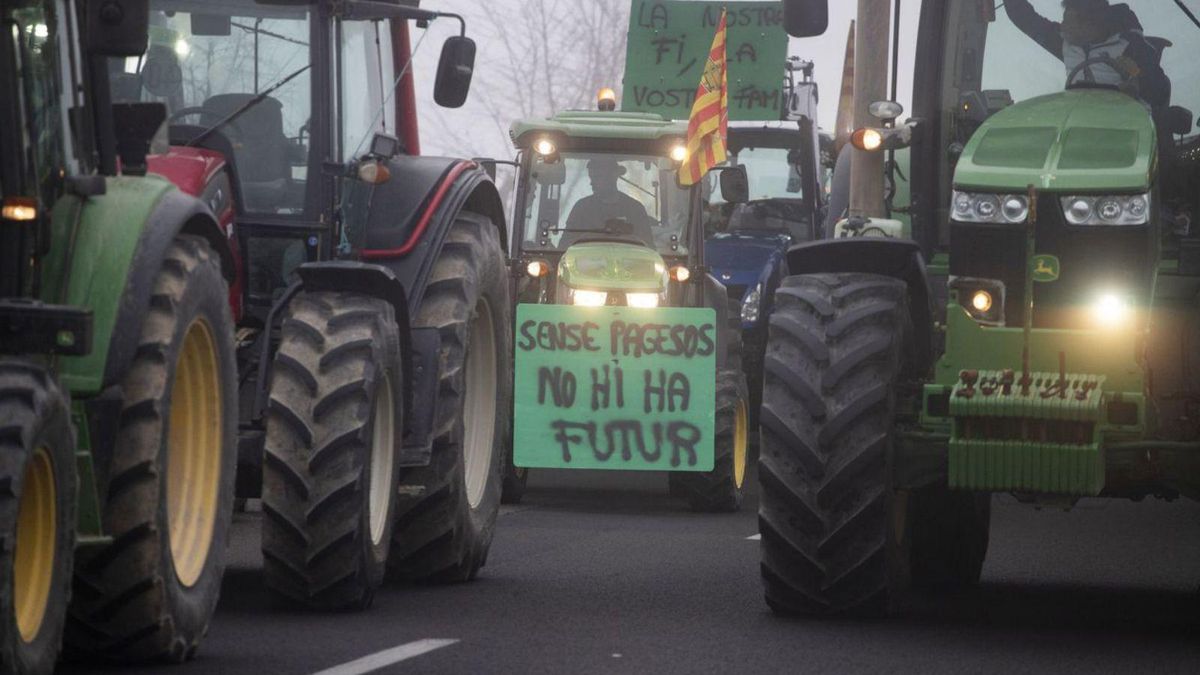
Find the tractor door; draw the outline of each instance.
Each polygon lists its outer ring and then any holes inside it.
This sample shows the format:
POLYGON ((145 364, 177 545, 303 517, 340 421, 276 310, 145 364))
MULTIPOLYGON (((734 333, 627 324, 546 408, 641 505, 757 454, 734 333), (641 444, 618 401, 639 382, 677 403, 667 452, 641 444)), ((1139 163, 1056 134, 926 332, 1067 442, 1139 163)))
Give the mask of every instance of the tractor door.
POLYGON ((363 248, 372 199, 378 185, 385 180, 380 176, 364 181, 358 173, 356 160, 371 155, 384 162, 396 154, 408 150, 399 139, 402 132, 397 128, 397 107, 392 100, 397 85, 398 68, 403 71, 405 63, 397 64, 393 42, 394 36, 391 19, 351 20, 338 19, 335 23, 333 52, 336 56, 334 89, 339 111, 335 132, 336 150, 333 156, 346 170, 337 177, 340 229, 339 239, 334 247, 344 255, 363 248), (377 134, 387 147, 379 147, 375 142, 377 134))

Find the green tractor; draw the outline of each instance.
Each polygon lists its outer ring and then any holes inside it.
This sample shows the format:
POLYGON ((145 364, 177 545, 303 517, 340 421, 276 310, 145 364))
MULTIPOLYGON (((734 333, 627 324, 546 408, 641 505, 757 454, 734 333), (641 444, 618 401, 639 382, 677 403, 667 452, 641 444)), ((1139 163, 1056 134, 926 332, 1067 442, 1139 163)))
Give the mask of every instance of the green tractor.
MULTIPOLYGON (((1115 42, 1082 58, 1054 20, 1063 15, 1063 2, 1010 0, 1002 11, 986 3, 925 0, 921 8, 914 72, 914 119, 896 126, 901 108, 885 99, 888 1, 879 2, 860 20, 858 42, 879 52, 856 63, 859 121, 854 150, 838 160, 854 162, 849 212, 829 240, 796 246, 789 253, 790 276, 777 293, 767 349, 761 463, 762 572, 767 602, 777 613, 874 614, 892 610, 910 587, 954 587, 978 582, 988 545, 991 494, 1007 492, 1032 505, 1069 506, 1082 497, 1200 499, 1200 230, 1193 222, 1200 206, 1200 139, 1192 134, 1192 109, 1200 108, 1195 54, 1200 28, 1182 4, 1145 1, 1113 6, 1098 24, 1115 42), (884 182, 883 155, 895 151, 884 182), (884 123, 862 124, 868 110, 884 123), (1135 56, 1131 44, 1153 50, 1135 56)), ((824 0, 793 0, 786 5, 789 30, 798 37, 824 32, 828 9, 824 0)), ((1068 2, 1066 22, 1082 18, 1068 2)))
POLYGON ((136 146, 148 143, 127 120, 163 114, 152 105, 113 110, 107 96, 106 61, 141 53, 147 41, 146 2, 123 0, 61 2, 26 0, 0 4, 0 188, 0 574, 0 672, 51 673, 64 640, 70 653, 88 659, 183 661, 194 656, 218 601, 232 510, 237 412, 233 324, 227 298, 234 267, 225 238, 208 206, 179 192, 168 181, 140 175, 136 146))
MULTIPOLYGON (((519 155, 512 247, 512 294, 516 302, 515 460, 508 463, 504 496, 509 502, 521 499, 530 467, 669 470, 671 490, 699 511, 730 511, 740 508, 746 476, 748 420, 746 379, 740 367, 740 331, 738 313, 731 310, 726 290, 704 267, 703 190, 711 188, 707 180, 692 188, 680 187, 677 176, 685 151, 686 125, 654 114, 617 112, 611 90, 603 90, 598 111, 565 111, 549 119, 516 121, 511 130, 519 155), (650 404, 653 369, 689 378, 691 410, 685 400, 675 416, 650 404), (704 436, 698 462, 682 462, 661 449, 665 437, 685 427, 704 436), (547 377, 578 375, 579 403, 592 396, 591 410, 571 409, 560 400, 574 396, 574 379, 554 381, 557 407, 546 403, 547 377), (610 364, 626 378, 614 385, 625 409, 613 412, 602 393, 610 364), (703 365, 676 347, 697 336, 697 326, 707 344, 703 365), (565 362, 543 368, 536 364, 538 350, 553 352, 556 335, 565 362), (627 334, 618 348, 617 326, 636 323, 647 332, 627 334), (545 423, 562 412, 560 433, 550 436, 545 423), (582 338, 585 348, 571 356, 573 336, 582 338), (691 427, 687 416, 712 422, 691 427)), ((726 203, 746 202, 746 172, 740 167, 718 168, 726 203)))

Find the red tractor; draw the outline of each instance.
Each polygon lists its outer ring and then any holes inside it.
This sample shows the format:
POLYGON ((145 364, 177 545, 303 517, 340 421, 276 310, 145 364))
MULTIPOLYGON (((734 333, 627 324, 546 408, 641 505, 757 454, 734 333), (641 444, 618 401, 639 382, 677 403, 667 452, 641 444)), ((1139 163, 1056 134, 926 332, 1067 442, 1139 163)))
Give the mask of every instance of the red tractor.
POLYGON ((459 107, 467 96, 476 52, 460 17, 419 9, 416 2, 197 0, 151 0, 151 44, 144 57, 109 64, 115 100, 164 102, 169 112, 166 138, 148 148, 147 169, 206 201, 228 236, 238 271, 230 296, 236 321, 241 400, 237 496, 262 499, 266 583, 275 593, 305 605, 324 608, 365 607, 384 577, 444 581, 471 580, 486 560, 498 511, 511 412, 511 324, 505 254, 506 238, 503 204, 489 174, 472 161, 419 156, 409 25, 450 17, 463 25, 463 34, 445 41, 434 94, 440 106, 459 107))

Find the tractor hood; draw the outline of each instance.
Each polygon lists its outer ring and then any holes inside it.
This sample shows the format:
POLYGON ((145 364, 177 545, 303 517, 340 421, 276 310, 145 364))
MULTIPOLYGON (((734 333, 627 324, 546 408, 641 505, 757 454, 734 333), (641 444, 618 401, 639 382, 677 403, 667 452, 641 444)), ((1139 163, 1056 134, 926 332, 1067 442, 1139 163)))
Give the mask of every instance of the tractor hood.
POLYGON ((965 148, 956 170, 954 185, 960 189, 1005 192, 1024 192, 1030 184, 1040 189, 1065 192, 1090 191, 1144 192, 1150 189, 1157 151, 1155 129, 1149 110, 1136 100, 1117 91, 1090 89, 1076 89, 1031 99, 1014 105, 996 114, 984 123, 965 148))
POLYGON ((765 268, 776 266, 782 260, 792 239, 785 234, 764 232, 760 233, 719 233, 705 244, 705 261, 711 269, 714 276, 727 286, 754 286, 763 276, 765 268))
POLYGON ((599 242, 591 242, 571 245, 563 255, 558 265, 558 280, 570 288, 603 291, 628 291, 662 293, 666 288, 666 266, 662 257, 655 251, 646 247, 630 244, 599 242))

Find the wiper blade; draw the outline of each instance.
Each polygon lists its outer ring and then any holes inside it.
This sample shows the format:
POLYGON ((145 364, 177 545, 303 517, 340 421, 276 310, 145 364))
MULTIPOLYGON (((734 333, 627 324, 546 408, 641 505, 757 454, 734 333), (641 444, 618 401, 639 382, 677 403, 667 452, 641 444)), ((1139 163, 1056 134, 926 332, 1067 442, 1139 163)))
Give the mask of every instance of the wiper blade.
POLYGON ((244 31, 264 35, 305 47, 310 46, 307 42, 265 29, 237 22, 231 21, 231 25, 244 31))
POLYGON ((1177 4, 1180 8, 1191 20, 1200 29, 1200 21, 1197 17, 1183 2, 1183 0, 1175 0, 1177 4))
POLYGON ((202 143, 224 126, 228 124, 265 99, 270 95, 300 75, 312 68, 310 64, 304 66, 269 88, 247 101, 237 109, 208 128, 187 143, 187 147, 194 147, 202 143))

